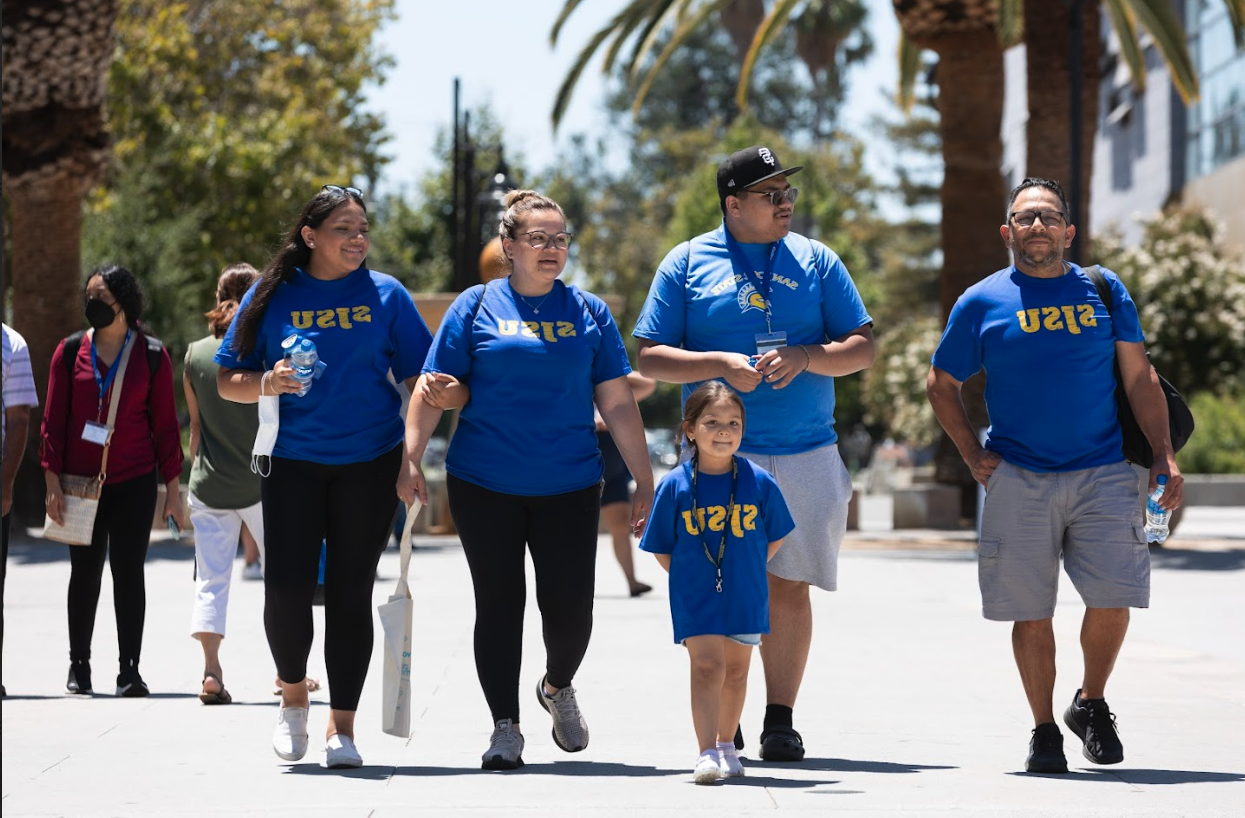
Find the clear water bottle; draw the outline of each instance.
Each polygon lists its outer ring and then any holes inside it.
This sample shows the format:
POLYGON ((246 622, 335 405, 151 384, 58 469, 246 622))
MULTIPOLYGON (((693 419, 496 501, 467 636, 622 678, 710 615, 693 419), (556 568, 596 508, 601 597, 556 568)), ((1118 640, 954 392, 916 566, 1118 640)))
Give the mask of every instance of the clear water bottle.
POLYGON ((1154 491, 1149 495, 1146 506, 1146 520, 1145 531, 1148 543, 1162 543, 1167 539, 1169 532, 1169 524, 1171 512, 1163 509, 1159 504, 1159 500, 1164 494, 1167 482, 1167 475, 1159 474, 1156 479, 1157 485, 1154 491))
POLYGON ((290 364, 294 371, 294 376, 301 383, 301 388, 297 394, 301 397, 309 391, 316 373, 318 358, 318 354, 314 342, 307 338, 301 338, 289 347, 288 353, 290 364))

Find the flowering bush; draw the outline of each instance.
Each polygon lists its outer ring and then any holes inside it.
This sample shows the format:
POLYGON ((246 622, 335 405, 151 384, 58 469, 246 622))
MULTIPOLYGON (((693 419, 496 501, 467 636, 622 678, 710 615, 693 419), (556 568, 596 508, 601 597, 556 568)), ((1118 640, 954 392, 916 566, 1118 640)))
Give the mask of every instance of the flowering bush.
POLYGON ((1224 395, 1245 385, 1245 260, 1220 242, 1221 227, 1207 211, 1197 206, 1174 207, 1146 221, 1142 246, 1126 249, 1114 235, 1099 238, 1094 249, 1098 262, 1119 275, 1138 307, 1147 347, 1156 368, 1184 394, 1206 391, 1224 395))
POLYGON ((904 321, 877 336, 877 352, 873 365, 865 371, 864 397, 868 422, 884 426, 890 435, 917 448, 933 444, 938 438, 940 428, 925 393, 925 384, 931 357, 940 339, 943 327, 941 322, 936 316, 923 316, 904 321))

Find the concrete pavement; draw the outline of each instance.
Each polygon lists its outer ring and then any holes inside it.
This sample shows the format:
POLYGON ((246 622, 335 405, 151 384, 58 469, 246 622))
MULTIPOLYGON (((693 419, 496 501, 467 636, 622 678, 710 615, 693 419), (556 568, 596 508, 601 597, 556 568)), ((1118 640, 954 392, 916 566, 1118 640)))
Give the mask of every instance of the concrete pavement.
MULTIPOLYGON (((65 546, 16 537, 8 565, 3 673, 3 815, 7 816, 185 816, 228 815, 328 817, 550 815, 760 815, 777 811, 860 816, 1241 816, 1245 790, 1245 509, 1191 509, 1171 547, 1154 552, 1153 608, 1136 613, 1109 692, 1125 744, 1126 761, 1116 767, 1096 767, 1081 759, 1075 740, 1064 732, 1072 774, 1036 777, 1021 773, 1031 723, 1010 653, 1009 627, 980 618, 972 538, 938 532, 891 532, 866 524, 845 549, 837 594, 813 593, 816 638, 795 720, 810 752, 804 764, 775 765, 746 760, 747 778, 710 787, 691 785, 688 774, 695 757, 684 651, 672 644, 665 591, 631 600, 605 539, 601 538, 594 641, 576 683, 593 738, 588 750, 570 756, 557 749, 533 691, 544 666, 531 576, 521 683, 527 767, 515 773, 484 773, 478 766, 491 727, 472 661, 472 592, 462 552, 454 538, 420 537, 411 568, 416 611, 413 736, 406 742, 380 733, 379 643, 360 708, 358 742, 367 766, 352 772, 319 767, 328 691, 312 695, 312 750, 300 764, 280 762, 268 743, 277 708, 262 621, 262 584, 235 581, 222 657, 235 705, 208 708, 197 701, 202 651, 188 635, 194 557, 186 546, 155 542, 147 567, 148 612, 142 671, 153 692, 148 700, 111 697, 116 650, 111 583, 106 572, 94 643, 95 697, 64 695, 67 652, 65 597, 69 567, 65 546)), ((1059 709, 1079 685, 1079 600, 1065 580, 1055 623, 1060 649, 1059 709)), ((743 722, 750 753, 755 752, 764 704, 762 668, 756 658, 743 722)), ((398 567, 392 548, 382 559, 374 601, 387 599, 398 567)), ((660 586, 661 570, 646 554, 636 554, 640 577, 660 586)), ((317 637, 311 673, 323 679, 322 643, 317 637)))

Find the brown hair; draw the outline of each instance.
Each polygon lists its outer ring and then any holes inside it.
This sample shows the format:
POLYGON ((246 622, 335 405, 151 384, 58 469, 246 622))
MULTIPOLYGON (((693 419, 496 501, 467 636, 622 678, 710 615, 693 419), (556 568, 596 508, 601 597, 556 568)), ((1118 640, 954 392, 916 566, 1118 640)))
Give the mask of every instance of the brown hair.
MULTIPOLYGON (((514 190, 507 194, 504 201, 505 212, 498 228, 498 234, 503 239, 517 240, 517 229, 522 219, 531 212, 547 210, 554 211, 565 221, 565 213, 557 202, 533 190, 514 190)), ((506 270, 512 267, 511 259, 506 255, 504 262, 506 270)))
POLYGON ((248 263, 235 263, 224 268, 218 280, 216 291, 216 307, 204 314, 208 319, 210 330, 215 338, 220 339, 225 335, 242 298, 258 277, 258 271, 248 263))
POLYGON ((692 428, 709 405, 720 400, 730 400, 738 406, 742 422, 746 425, 746 410, 740 395, 721 381, 708 381, 699 386, 687 399, 684 406, 680 432, 685 444, 695 448, 695 443, 687 436, 687 431, 692 428))

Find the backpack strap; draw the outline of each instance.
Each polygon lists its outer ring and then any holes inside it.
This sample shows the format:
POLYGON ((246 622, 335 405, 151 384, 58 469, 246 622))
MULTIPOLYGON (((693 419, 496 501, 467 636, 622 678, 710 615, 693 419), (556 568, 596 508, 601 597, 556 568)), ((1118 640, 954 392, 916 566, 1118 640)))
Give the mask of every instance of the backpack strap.
POLYGON ((149 393, 152 386, 154 386, 155 374, 162 360, 163 354, 164 346, 160 340, 152 336, 143 334, 146 344, 146 352, 149 371, 149 393))
POLYGON ((62 353, 62 360, 66 373, 72 378, 74 364, 86 334, 86 330, 79 330, 65 338, 62 353))
POLYGON ((1094 285, 1100 298, 1109 314, 1112 312, 1112 297, 1109 284, 1102 273, 1099 265, 1093 265, 1081 268, 1094 285))

